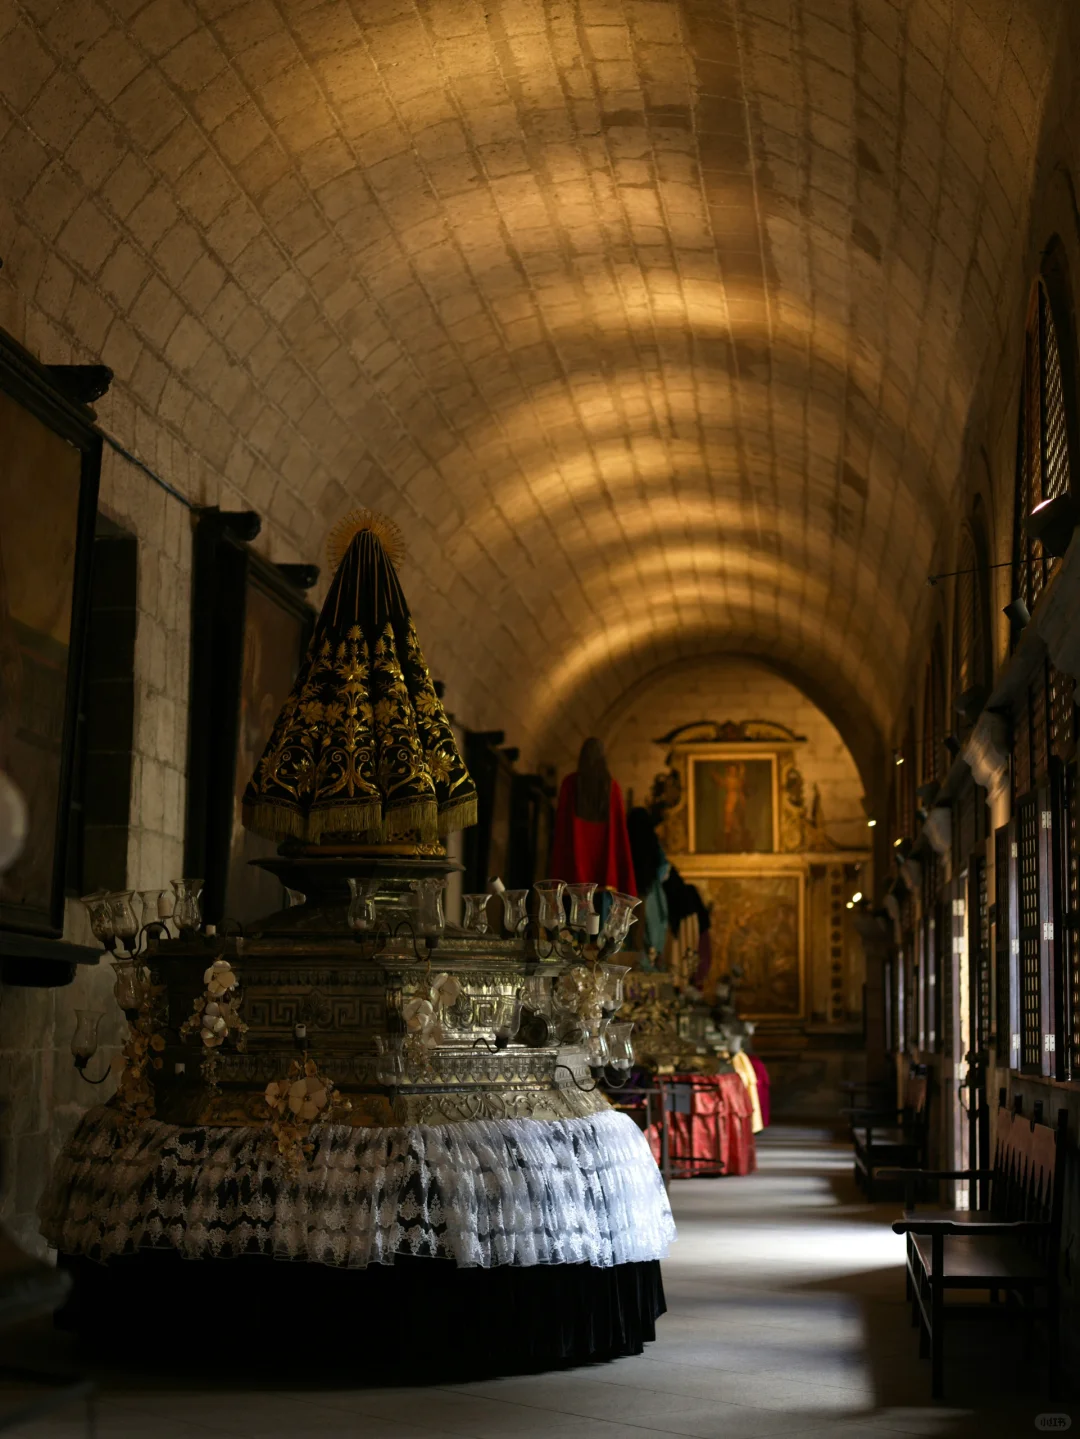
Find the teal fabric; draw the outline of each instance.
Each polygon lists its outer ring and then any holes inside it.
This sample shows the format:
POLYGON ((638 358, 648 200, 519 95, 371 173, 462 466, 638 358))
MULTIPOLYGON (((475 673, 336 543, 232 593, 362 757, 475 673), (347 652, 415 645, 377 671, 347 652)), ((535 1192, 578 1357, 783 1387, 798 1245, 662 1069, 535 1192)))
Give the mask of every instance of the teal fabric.
MULTIPOLYGON (((668 904, 664 883, 671 871, 671 865, 663 855, 654 884, 645 896, 643 905, 646 946, 656 950, 658 955, 662 955, 667 935, 669 916, 668 904)), ((644 967, 650 967, 647 953, 643 961, 644 967)))

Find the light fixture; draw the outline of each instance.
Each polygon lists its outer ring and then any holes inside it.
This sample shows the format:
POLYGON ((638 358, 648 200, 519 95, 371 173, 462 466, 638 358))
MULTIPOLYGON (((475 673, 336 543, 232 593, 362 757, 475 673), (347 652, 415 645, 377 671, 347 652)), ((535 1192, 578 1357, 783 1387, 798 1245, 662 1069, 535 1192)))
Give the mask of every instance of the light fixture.
POLYGON ((893 843, 893 848, 899 848, 903 843, 903 838, 897 838, 893 843))
POLYGON ((877 823, 876 819, 871 818, 867 822, 867 827, 872 829, 872 828, 876 827, 877 823))
POLYGON ((1002 612, 1009 620, 1012 627, 1016 630, 1022 630, 1029 624, 1031 616, 1027 606, 1022 598, 1017 597, 1012 600, 1004 607, 1002 612))
POLYGON ((904 762, 904 757, 899 749, 894 749, 893 754, 893 758, 895 766, 901 766, 904 762))
POLYGON ((853 910, 854 906, 854 902, 849 900, 846 904, 846 909, 853 910))
POLYGON ((863 898, 862 891, 856 891, 852 898, 852 904, 859 903, 863 898))
POLYGON ((1077 503, 1069 493, 1040 502, 1024 519, 1024 530, 1028 537, 1041 543, 1045 555, 1049 557, 1061 557, 1066 553, 1080 514, 1077 503))

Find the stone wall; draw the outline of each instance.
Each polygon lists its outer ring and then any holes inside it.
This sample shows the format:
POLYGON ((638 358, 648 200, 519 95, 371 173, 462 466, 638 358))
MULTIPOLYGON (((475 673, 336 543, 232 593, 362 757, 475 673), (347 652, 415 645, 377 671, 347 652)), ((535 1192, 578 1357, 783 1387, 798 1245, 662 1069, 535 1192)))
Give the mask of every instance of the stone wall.
MULTIPOLYGON (((108 445, 104 449, 99 512, 139 539, 133 764, 127 870, 129 888, 166 887, 182 870, 189 650, 191 527, 188 509, 108 445)), ((103 1011, 102 1048, 87 1070, 94 1077, 103 1072, 119 1044, 124 1023, 112 997, 113 973, 107 961, 94 966, 80 966, 72 985, 50 990, 0 985, 0 1217, 28 1247, 42 1249, 34 1212, 49 1163, 86 1108, 112 1093, 112 1079, 93 1089, 75 1071, 69 1048, 77 1008, 103 1011)), ((29 347, 45 339, 10 289, 0 286, 0 323, 29 347)), ((68 900, 64 938, 93 944, 81 905, 68 900)), ((52 362, 76 359, 65 345, 50 344, 43 353, 52 362)))
POLYGON ((829 837, 843 848, 866 848, 869 834, 862 802, 863 787, 853 759, 835 726, 800 690, 763 663, 737 657, 727 656, 692 662, 659 671, 630 692, 603 732, 611 771, 637 803, 645 802, 655 776, 663 770, 666 747, 655 740, 679 725, 701 720, 734 721, 761 719, 784 724, 809 741, 798 755, 810 799, 817 786, 829 837))

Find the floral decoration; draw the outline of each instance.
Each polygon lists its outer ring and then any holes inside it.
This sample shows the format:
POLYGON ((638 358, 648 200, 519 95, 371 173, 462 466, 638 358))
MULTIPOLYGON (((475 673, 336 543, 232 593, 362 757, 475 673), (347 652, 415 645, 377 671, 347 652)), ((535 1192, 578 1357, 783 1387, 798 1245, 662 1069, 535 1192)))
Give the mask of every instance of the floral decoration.
POLYGON ((569 969, 558 979, 555 991, 557 1000, 560 1005, 583 1021, 599 1022, 603 1012, 603 999, 606 977, 604 971, 598 966, 590 967, 579 965, 569 969))
POLYGON ((269 1113, 267 1127, 274 1140, 278 1155, 288 1172, 295 1174, 310 1157, 315 1146, 311 1128, 320 1120, 331 1119, 336 1110, 351 1110, 351 1103, 343 1098, 330 1079, 321 1073, 314 1059, 309 1058, 303 1061, 293 1060, 285 1078, 268 1084, 264 1093, 264 1099, 269 1113))
POLYGON ((198 1032, 203 1048, 202 1076, 205 1082, 213 1086, 217 1067, 215 1051, 231 1036, 238 1051, 245 1050, 248 1026, 240 1014, 240 981, 228 960, 219 957, 206 969, 203 976, 205 993, 196 999, 192 1013, 180 1027, 180 1036, 183 1041, 198 1032))
POLYGON ((156 1110, 154 1089, 148 1071, 161 1069, 165 1040, 159 1029, 164 1021, 164 986, 155 984, 145 970, 139 970, 140 1003, 134 1017, 130 1019, 128 1039, 113 1064, 116 1080, 114 1103, 123 1116, 122 1126, 131 1136, 137 1125, 154 1117, 156 1110))

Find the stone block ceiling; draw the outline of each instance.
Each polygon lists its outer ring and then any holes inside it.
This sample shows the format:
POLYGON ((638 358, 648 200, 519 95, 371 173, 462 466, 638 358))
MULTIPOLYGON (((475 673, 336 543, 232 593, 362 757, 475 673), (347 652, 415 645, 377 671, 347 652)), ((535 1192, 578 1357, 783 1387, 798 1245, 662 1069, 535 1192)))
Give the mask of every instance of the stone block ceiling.
POLYGON ((1063 5, 1052 0, 226 0, 0 0, 0 251, 10 280, 78 351, 114 366, 124 443, 162 452, 162 432, 200 459, 185 475, 195 500, 211 476, 264 513, 283 551, 318 559, 330 525, 356 501, 388 511, 405 529, 413 558, 405 577, 427 647, 461 717, 502 727, 531 756, 561 757, 642 676, 680 656, 733 650, 776 660, 856 731, 882 734, 897 706, 917 598, 958 472, 964 419, 1016 274, 1039 123, 1063 5))

